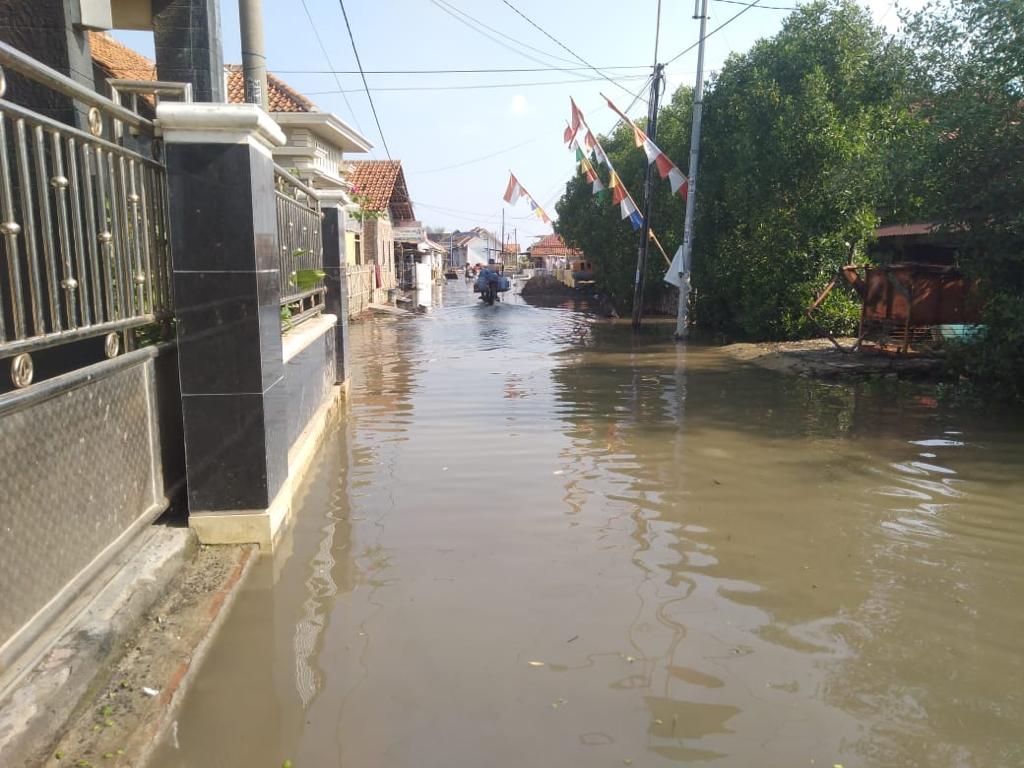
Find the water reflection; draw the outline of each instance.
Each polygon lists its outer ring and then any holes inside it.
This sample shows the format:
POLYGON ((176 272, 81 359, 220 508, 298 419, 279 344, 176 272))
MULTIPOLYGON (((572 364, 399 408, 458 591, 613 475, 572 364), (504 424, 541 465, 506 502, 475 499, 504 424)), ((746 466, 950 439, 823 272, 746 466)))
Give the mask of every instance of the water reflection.
POLYGON ((674 345, 656 332, 634 338, 622 324, 600 321, 570 307, 535 308, 516 299, 484 308, 460 281, 421 316, 378 318, 352 326, 355 368, 348 418, 321 453, 284 552, 260 561, 182 710, 178 746, 164 745, 155 765, 322 765, 368 766, 674 765, 1007 765, 1024 763, 1018 729, 1024 718, 1024 616, 1012 598, 1024 588, 1020 413, 956 411, 927 392, 890 385, 830 385, 741 367, 712 347, 674 345))

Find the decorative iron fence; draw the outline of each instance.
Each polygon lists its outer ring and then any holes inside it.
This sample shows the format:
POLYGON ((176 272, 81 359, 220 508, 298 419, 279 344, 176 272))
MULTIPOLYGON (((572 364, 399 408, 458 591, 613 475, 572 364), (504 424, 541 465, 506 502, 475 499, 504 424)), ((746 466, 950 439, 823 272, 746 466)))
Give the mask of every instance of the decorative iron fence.
POLYGON ((3 98, 7 83, 0 68, 0 262, 0 360, 10 359, 12 384, 25 388, 33 379, 32 353, 38 350, 105 334, 107 357, 120 353, 122 333, 167 318, 172 310, 165 169, 159 161, 118 141, 127 134, 135 148, 145 146, 158 157, 152 122, 43 65, 8 45, 0 42, 0 67, 16 72, 88 107, 88 132, 50 119, 3 98))
POLYGON ((326 290, 324 282, 322 234, 321 222, 322 216, 318 193, 281 167, 275 164, 275 190, 279 252, 279 280, 283 322, 292 325, 323 312, 326 290))

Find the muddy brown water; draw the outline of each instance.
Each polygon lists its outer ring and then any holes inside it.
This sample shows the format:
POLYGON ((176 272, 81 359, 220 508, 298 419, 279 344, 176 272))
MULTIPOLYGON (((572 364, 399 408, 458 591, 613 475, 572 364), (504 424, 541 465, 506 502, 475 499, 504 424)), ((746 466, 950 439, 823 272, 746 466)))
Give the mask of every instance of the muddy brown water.
POLYGON ((656 328, 637 340, 624 327, 567 307, 479 306, 460 282, 450 284, 423 315, 375 318, 352 326, 353 379, 348 417, 333 429, 297 496, 294 521, 275 555, 261 558, 230 613, 152 765, 368 768, 723 765, 728 766, 1007 766, 1024 764, 1024 420, 1016 410, 961 408, 911 384, 829 385, 743 366, 711 346, 676 347, 656 328))

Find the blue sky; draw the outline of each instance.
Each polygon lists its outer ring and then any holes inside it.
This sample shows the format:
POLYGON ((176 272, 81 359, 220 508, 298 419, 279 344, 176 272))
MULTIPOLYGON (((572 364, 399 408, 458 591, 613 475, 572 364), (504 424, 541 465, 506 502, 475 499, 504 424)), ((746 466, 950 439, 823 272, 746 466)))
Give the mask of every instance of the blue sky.
MULTIPOLYGON (((634 99, 623 89, 638 92, 653 60, 657 0, 509 0, 515 6, 589 63, 601 67, 630 67, 612 71, 622 88, 600 79, 574 58, 512 11, 502 0, 345 0, 364 69, 369 70, 520 68, 543 71, 507 73, 402 75, 367 74, 391 157, 402 160, 418 219, 429 225, 465 229, 478 225, 498 230, 504 206, 507 232, 515 228, 522 246, 552 230, 531 215, 524 199, 513 208, 503 205, 502 196, 510 170, 551 215, 566 180, 574 173, 574 160, 560 139, 572 94, 596 131, 607 131, 616 120, 599 95, 602 91, 624 109, 634 99), (513 40, 486 31, 494 40, 455 19, 453 9, 461 10, 513 40), (474 89, 450 86, 502 86, 474 89), (422 90, 374 90, 409 87, 422 90)), ((376 146, 370 157, 386 157, 358 74, 338 74, 345 95, 341 95, 333 75, 310 70, 356 70, 338 0, 305 0, 314 24, 307 17, 300 0, 263 0, 268 69, 362 132, 376 146), (327 57, 317 42, 313 24, 325 45, 327 57)), ((706 69, 718 69, 731 51, 745 51, 756 39, 776 33, 788 11, 753 8, 708 40, 706 69)), ((698 32, 693 0, 663 0, 659 60, 666 61, 696 41, 698 32)), ((225 62, 240 62, 237 1, 221 1, 225 62)), ((694 82, 696 50, 675 60, 667 69, 669 89, 694 82)), ((896 1, 868 0, 875 17, 892 30, 898 24, 896 1)), ((720 0, 711 0, 709 30, 732 16, 744 6, 720 0)), ((153 51, 149 33, 116 33, 119 38, 150 56, 153 51)), ((761 0, 765 6, 794 6, 794 0, 761 0)), ((922 0, 898 0, 900 6, 919 7, 922 0)), ((639 117, 646 109, 639 101, 629 114, 639 117)))

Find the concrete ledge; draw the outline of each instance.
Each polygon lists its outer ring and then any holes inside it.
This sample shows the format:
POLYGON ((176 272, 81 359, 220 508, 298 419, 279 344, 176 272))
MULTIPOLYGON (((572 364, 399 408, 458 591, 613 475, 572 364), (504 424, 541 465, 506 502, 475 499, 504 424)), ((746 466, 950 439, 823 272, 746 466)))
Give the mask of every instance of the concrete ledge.
POLYGON ((293 358, 326 333, 332 330, 337 323, 337 317, 332 314, 323 314, 315 318, 310 319, 285 332, 282 337, 282 344, 283 362, 287 364, 293 358))
POLYGON ((288 455, 289 475, 270 507, 264 510, 243 510, 227 512, 192 512, 189 516, 189 526, 203 544, 255 544, 270 552, 290 518, 292 497, 296 486, 306 472, 329 427, 333 424, 340 410, 339 406, 347 396, 348 387, 347 383, 335 387, 316 412, 290 450, 288 455))
POLYGON ((166 590, 169 583, 195 552, 195 538, 188 529, 156 526, 150 528, 132 545, 137 548, 131 558, 97 580, 102 586, 99 591, 83 597, 79 614, 43 648, 37 662, 14 680, 8 681, 0 707, 0 766, 35 765, 45 758, 47 751, 100 675, 113 663, 114 657, 141 623, 146 613, 166 590))
POLYGON ((157 107, 157 124, 165 141, 169 143, 237 144, 248 143, 268 149, 286 144, 285 133, 269 114, 254 104, 231 104, 187 102, 161 102, 157 107))
POLYGON ((189 512, 189 528, 193 530, 202 544, 230 545, 247 544, 256 544, 262 549, 272 549, 273 543, 278 531, 290 513, 292 490, 292 478, 290 473, 272 503, 267 509, 200 512, 189 512))

